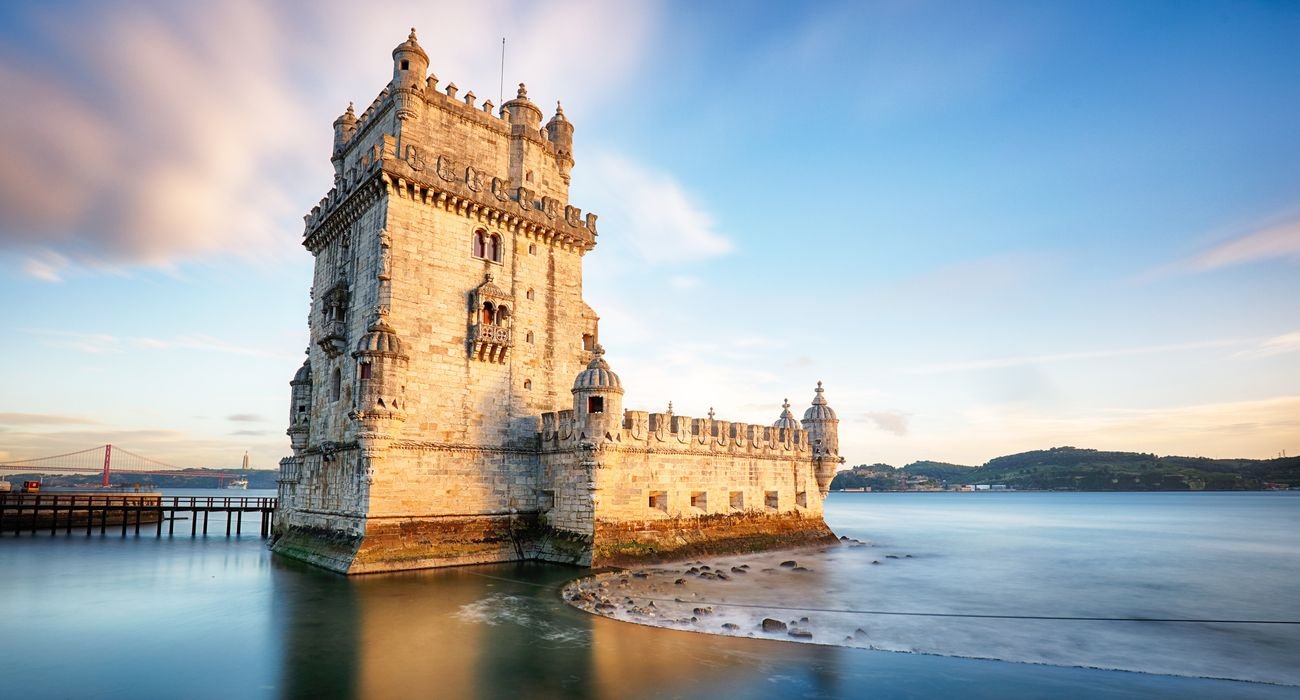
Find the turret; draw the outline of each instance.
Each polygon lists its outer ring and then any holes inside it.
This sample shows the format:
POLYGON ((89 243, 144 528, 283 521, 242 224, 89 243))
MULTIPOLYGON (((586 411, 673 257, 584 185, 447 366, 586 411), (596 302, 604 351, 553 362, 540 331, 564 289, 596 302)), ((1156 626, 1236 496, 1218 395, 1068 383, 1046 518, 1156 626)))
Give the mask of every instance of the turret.
POLYGON ((395 423, 405 421, 404 373, 409 359, 405 353, 400 339, 392 327, 381 317, 370 326, 352 355, 357 361, 357 378, 356 407, 350 414, 366 433, 387 433, 396 431, 395 423))
POLYGON ((516 98, 504 103, 501 108, 502 114, 506 116, 511 125, 522 125, 534 133, 539 131, 543 114, 540 109, 527 98, 527 91, 524 83, 520 83, 516 98))
POLYGON ((308 446, 310 434, 310 420, 312 404, 312 376, 310 360, 305 360, 290 382, 291 396, 289 426, 287 433, 291 440, 291 447, 297 453, 308 446))
POLYGON ((355 132, 357 121, 353 105, 350 101, 346 111, 333 122, 334 132, 334 140, 333 151, 331 160, 334 166, 336 183, 343 175, 343 153, 346 145, 350 140, 355 132))
POLYGON ((580 435, 592 440, 611 439, 621 429, 623 416, 622 397, 624 392, 619 377, 613 372, 603 357, 604 351, 602 346, 596 345, 593 352, 595 356, 585 369, 576 376, 572 390, 575 425, 580 435))
POLYGON ((828 492, 830 483, 839 465, 844 461, 838 452, 838 419, 835 412, 828 404, 825 398, 822 382, 818 381, 815 391, 815 395, 811 405, 805 412, 802 422, 804 428, 809 434, 815 465, 815 473, 819 488, 824 497, 828 492))
POLYGON ((788 429, 801 429, 802 425, 794 416, 790 409, 790 404, 787 397, 783 403, 783 410, 778 419, 772 427, 788 429))
POLYGON ((406 41, 398 45, 392 52, 393 62, 393 77, 391 85, 393 90, 409 89, 416 90, 423 90, 428 72, 429 58, 416 39, 416 31, 413 26, 406 41))
POLYGON ((557 101, 556 113, 546 125, 547 140, 555 147, 561 175, 567 184, 570 178, 570 172, 574 164, 573 153, 573 137, 574 127, 566 118, 559 102, 557 101))
MULTIPOLYGON (((423 104, 422 92, 426 84, 429 61, 427 55, 417 42, 414 28, 412 28, 407 40, 393 49, 393 77, 390 87, 394 100, 396 116, 399 122, 414 117, 418 117, 423 104)), ((400 142, 400 132, 398 136, 400 142)))

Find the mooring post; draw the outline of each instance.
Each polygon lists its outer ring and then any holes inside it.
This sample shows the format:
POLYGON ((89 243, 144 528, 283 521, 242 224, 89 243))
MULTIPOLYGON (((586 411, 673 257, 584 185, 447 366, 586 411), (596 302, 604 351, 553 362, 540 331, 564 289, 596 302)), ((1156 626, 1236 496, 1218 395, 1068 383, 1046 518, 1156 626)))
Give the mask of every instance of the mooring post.
POLYGON ((191 525, 191 536, 196 538, 197 530, 198 517, 197 519, 198 512, 197 509, 192 510, 191 525))
POLYGON ((210 510, 204 510, 203 527, 203 533, 206 537, 208 530, 208 525, 210 510))
POLYGON ((124 539, 127 534, 128 514, 124 505, 118 507, 121 514, 121 519, 122 531, 121 535, 124 539))
POLYGON ((236 523, 236 535, 242 534, 242 507, 238 512, 237 510, 236 523))
POLYGON ((227 516, 226 531, 226 536, 229 537, 231 533, 232 517, 232 512, 227 508, 226 512, 227 516))
POLYGON ((169 537, 172 537, 174 534, 174 525, 176 517, 175 503, 173 503, 173 507, 170 513, 170 517, 169 521, 168 530, 169 537))
POLYGON ((102 508, 99 513, 100 517, 100 535, 102 536, 106 534, 106 525, 107 505, 105 504, 102 508))
POLYGON ((73 496, 66 513, 65 530, 65 534, 70 536, 72 529, 72 523, 76 502, 76 496, 73 496))
POLYGON ((32 511, 31 528, 31 535, 35 536, 37 533, 37 523, 39 511, 39 507, 41 503, 41 497, 39 494, 36 499, 36 504, 32 511))
POLYGON ((143 505, 138 505, 134 507, 135 517, 134 535, 138 537, 139 536, 143 510, 143 505))

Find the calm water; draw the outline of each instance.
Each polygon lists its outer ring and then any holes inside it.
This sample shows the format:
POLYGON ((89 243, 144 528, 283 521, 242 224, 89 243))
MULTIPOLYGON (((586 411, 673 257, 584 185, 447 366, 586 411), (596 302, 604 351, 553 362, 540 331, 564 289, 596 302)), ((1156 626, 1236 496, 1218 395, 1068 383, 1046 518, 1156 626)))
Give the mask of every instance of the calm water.
MULTIPOLYGON (((805 697, 1300 697, 1296 687, 712 636, 633 625, 580 613, 560 602, 556 590, 578 571, 545 565, 499 565, 349 579, 271 557, 246 521, 244 538, 25 537, 0 539, 0 600, 5 612, 0 648, 2 697, 245 698, 267 697, 776 698, 805 697)), ((877 543, 872 552, 910 552, 914 559, 866 568, 847 554, 824 575, 828 599, 855 601, 860 607, 985 612, 1300 619, 1300 494, 832 494, 827 519, 837 532, 877 543)), ((1300 632, 1295 626, 1190 625, 1140 638, 1143 647, 1130 652, 1133 634, 1087 623, 1037 624, 916 619, 900 624, 875 618, 862 621, 879 645, 938 652, 1028 659, 1045 649, 1067 665, 1080 653, 1118 643, 1127 657, 1151 657, 1155 667, 1192 654, 1211 676, 1226 667, 1256 678, 1289 672, 1300 632)))

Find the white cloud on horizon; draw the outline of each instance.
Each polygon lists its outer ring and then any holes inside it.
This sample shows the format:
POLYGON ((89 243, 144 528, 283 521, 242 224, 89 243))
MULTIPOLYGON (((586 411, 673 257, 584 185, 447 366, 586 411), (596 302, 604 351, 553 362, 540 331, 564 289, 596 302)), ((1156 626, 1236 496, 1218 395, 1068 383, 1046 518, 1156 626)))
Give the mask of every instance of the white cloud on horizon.
POLYGON ((279 353, 256 347, 243 346, 210 336, 199 334, 163 338, 123 336, 42 329, 19 329, 21 333, 46 339, 46 344, 52 347, 66 348, 90 354, 112 354, 124 352, 130 349, 171 350, 185 350, 282 359, 299 359, 299 355, 279 353))

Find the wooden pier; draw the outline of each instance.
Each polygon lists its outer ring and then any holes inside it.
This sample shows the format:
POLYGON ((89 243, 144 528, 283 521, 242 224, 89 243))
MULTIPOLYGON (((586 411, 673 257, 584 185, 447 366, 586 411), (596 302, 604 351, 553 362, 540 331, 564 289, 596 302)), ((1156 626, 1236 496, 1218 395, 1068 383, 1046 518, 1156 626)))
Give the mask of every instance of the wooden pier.
POLYGON ((125 538, 130 530, 139 537, 143 525, 152 526, 155 537, 162 537, 165 526, 167 536, 175 536, 176 520, 188 515, 190 537, 207 536, 211 515, 217 513, 216 524, 219 528, 224 513, 225 536, 242 534, 243 513, 260 513, 260 537, 268 538, 278 499, 258 497, 167 496, 145 493, 68 494, 64 493, 0 493, 0 536, 10 532, 17 536, 42 533, 71 535, 75 532, 90 536, 97 530, 102 536, 111 528, 125 538))

